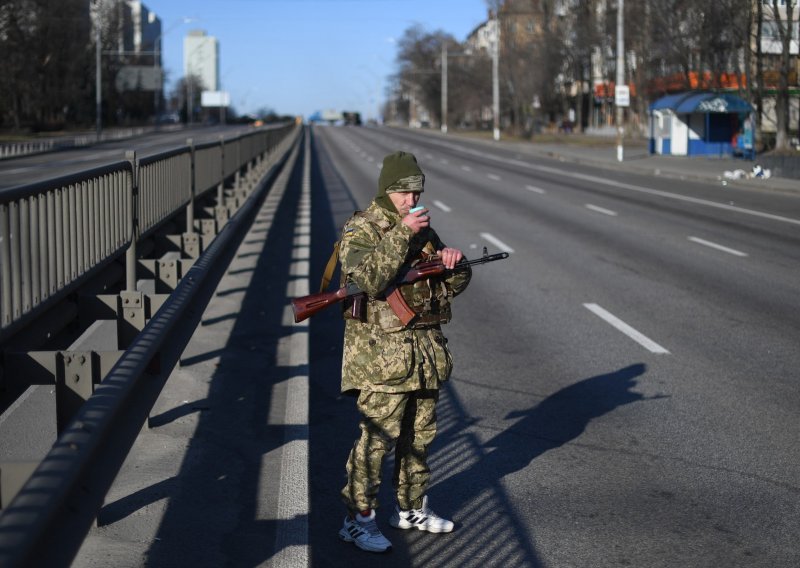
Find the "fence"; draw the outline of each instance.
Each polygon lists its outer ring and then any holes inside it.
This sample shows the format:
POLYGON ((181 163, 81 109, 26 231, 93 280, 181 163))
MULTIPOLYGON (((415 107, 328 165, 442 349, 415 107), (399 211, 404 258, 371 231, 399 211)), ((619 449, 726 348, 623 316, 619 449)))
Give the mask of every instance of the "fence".
POLYGON ((249 133, 230 139, 195 146, 191 144, 138 161, 132 156, 128 160, 74 175, 0 191, 0 341, 12 333, 37 313, 78 286, 100 268, 134 245, 137 237, 150 233, 177 211, 208 191, 221 188, 225 179, 275 146, 295 126, 284 125, 249 133), (133 179, 136 171, 140 179, 133 179))
MULTIPOLYGON (((9 296, 11 324, 1 329, 6 332, 59 294, 72 287, 94 269, 125 251, 129 265, 138 237, 154 231, 187 203, 187 233, 192 231, 191 201, 216 187, 222 196, 225 179, 245 168, 252 171, 241 185, 235 183, 232 207, 223 207, 230 216, 168 297, 117 359, 110 370, 92 390, 42 460, 34 463, 0 464, 1 483, 18 487, 0 499, 0 566, 69 566, 155 400, 199 322, 205 306, 233 252, 233 246, 253 220, 259 200, 280 171, 287 180, 297 160, 300 128, 290 125, 222 142, 177 149, 138 161, 133 154, 129 160, 77 176, 0 192, 0 205, 5 221, 0 227, 3 285, 0 292, 9 296), (21 268, 53 259, 73 278, 45 300, 23 291, 33 279, 33 271, 21 268), (44 215, 33 215, 30 203, 43 203, 44 215), (53 234, 44 245, 30 235, 53 234), (117 239, 103 240, 103 234, 118 235, 117 239), (240 202, 235 191, 247 194, 240 202), (42 252, 34 261, 31 250, 42 252)), ((81 358, 80 351, 59 352, 63 359, 81 358)), ((103 354, 90 351, 83 353, 88 358, 103 354)))

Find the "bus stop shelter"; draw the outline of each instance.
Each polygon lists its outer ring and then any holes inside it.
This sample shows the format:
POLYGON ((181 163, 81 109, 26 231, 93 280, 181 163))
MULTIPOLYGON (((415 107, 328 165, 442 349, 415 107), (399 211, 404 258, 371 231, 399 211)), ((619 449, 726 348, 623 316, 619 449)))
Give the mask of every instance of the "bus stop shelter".
POLYGON ((683 93, 668 95, 657 100, 650 105, 650 153, 681 156, 706 155, 729 155, 740 152, 745 155, 752 153, 752 107, 747 101, 733 94, 691 91, 683 93))

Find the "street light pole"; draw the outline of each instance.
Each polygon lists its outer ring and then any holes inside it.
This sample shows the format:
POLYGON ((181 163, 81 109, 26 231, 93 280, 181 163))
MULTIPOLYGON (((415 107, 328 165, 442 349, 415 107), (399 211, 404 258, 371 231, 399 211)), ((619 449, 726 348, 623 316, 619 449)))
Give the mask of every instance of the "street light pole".
MULTIPOLYGON (((617 25, 617 47, 616 70, 616 91, 625 84, 625 70, 624 41, 624 0, 618 0, 617 25)), ((624 154, 623 145, 623 138, 624 134, 623 127, 623 109, 615 93, 616 118, 617 134, 617 160, 622 163, 624 154)))
POLYGON ((443 41, 442 48, 442 61, 441 65, 442 71, 442 91, 441 95, 442 99, 441 103, 442 111, 442 115, 441 130, 443 134, 447 134, 448 125, 448 90, 447 92, 448 84, 448 67, 447 69, 448 61, 448 53, 446 41, 443 41))
POLYGON ((499 114, 499 32, 499 20, 496 12, 494 18, 493 48, 492 52, 493 92, 493 137, 496 142, 500 139, 499 114))
POLYGON ((102 93, 101 60, 101 25, 100 0, 97 0, 95 4, 95 24, 96 58, 96 138, 98 142, 101 138, 102 126, 102 93))
POLYGON ((159 61, 160 57, 160 44, 162 35, 161 33, 154 42, 153 49, 153 69, 154 79, 156 79, 157 87, 154 86, 154 120, 157 125, 158 122, 161 92, 163 91, 163 71, 159 61), (157 73, 159 77, 155 77, 157 73))

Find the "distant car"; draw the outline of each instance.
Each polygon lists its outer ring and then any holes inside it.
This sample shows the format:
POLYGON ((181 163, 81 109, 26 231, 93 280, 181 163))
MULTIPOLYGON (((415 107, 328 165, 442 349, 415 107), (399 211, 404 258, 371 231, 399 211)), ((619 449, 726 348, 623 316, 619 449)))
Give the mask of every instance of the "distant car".
POLYGON ((180 117, 178 113, 165 113, 158 116, 157 120, 157 124, 176 124, 180 123, 180 117))

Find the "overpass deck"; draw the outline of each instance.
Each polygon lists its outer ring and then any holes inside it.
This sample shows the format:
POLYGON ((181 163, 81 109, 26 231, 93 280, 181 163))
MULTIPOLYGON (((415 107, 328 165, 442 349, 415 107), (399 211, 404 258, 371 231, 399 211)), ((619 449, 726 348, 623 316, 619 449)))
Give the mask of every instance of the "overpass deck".
POLYGON ((303 178, 302 170, 284 171, 264 201, 250 230, 243 238, 178 365, 173 372, 106 499, 96 528, 92 529, 74 563, 74 567, 152 565, 156 566, 303 565, 307 550, 307 446, 308 442, 307 389, 307 323, 295 325, 284 299, 296 286, 300 292, 307 288, 309 226, 308 183, 302 193, 296 186, 303 178))

